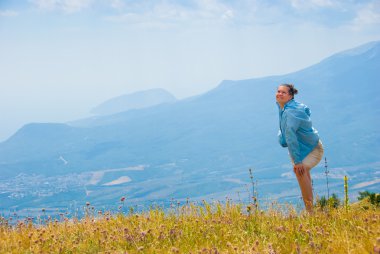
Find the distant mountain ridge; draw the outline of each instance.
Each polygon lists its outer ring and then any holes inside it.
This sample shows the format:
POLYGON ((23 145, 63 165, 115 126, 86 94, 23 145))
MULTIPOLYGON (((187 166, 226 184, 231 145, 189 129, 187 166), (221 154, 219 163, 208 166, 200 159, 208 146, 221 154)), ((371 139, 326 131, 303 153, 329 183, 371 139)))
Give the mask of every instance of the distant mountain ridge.
MULTIPOLYGON (((317 64, 296 72, 283 75, 236 81, 224 81, 216 88, 192 99, 160 104, 155 106, 85 119, 67 124, 45 124, 35 123, 24 126, 5 142, 0 143, 0 193, 5 193, 3 207, 29 207, 38 204, 48 206, 58 205, 52 201, 60 197, 62 202, 90 200, 100 205, 109 204, 122 193, 128 196, 131 202, 145 202, 149 200, 167 200, 173 197, 181 199, 189 198, 218 198, 244 191, 249 183, 247 168, 254 168, 254 178, 258 180, 261 196, 279 198, 294 197, 298 191, 297 182, 291 174, 289 159, 286 151, 277 144, 278 114, 274 96, 277 86, 281 83, 294 83, 300 92, 295 98, 311 107, 312 120, 322 139, 331 174, 331 188, 338 186, 343 175, 347 174, 356 190, 379 188, 380 181, 368 181, 379 178, 380 166, 379 94, 380 74, 380 42, 373 42, 357 48, 333 55, 317 64), (31 188, 1 189, 1 181, 15 182, 11 186, 19 186, 23 182, 35 182, 34 186, 40 186, 32 175, 37 175, 49 179, 59 179, 48 192, 52 196, 42 197, 27 191, 31 188), (130 182, 109 186, 104 184, 130 178, 130 182), (21 192, 30 198, 6 198, 13 195, 19 197, 21 192), (142 170, 130 170, 137 167, 142 170)), ((316 191, 324 187, 322 168, 313 169, 316 191)))
POLYGON ((158 105, 164 103, 171 103, 176 101, 176 98, 166 90, 159 88, 155 88, 157 89, 152 89, 133 93, 120 96, 110 99, 97 106, 91 110, 91 113, 97 115, 106 115, 113 114, 125 111, 132 109, 139 109, 158 105))

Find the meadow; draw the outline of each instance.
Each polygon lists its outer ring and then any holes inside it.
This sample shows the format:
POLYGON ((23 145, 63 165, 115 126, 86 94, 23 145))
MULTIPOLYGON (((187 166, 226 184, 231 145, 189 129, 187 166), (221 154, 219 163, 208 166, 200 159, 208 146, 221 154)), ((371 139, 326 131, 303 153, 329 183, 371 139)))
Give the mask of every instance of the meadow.
POLYGON ((63 215, 58 219, 46 218, 38 223, 28 218, 12 225, 7 218, 0 218, 0 253, 266 253, 270 254, 279 253, 380 253, 380 208, 367 202, 364 206, 362 202, 348 206, 316 208, 313 214, 296 211, 294 206, 272 203, 268 209, 261 210, 259 206, 253 204, 245 205, 228 202, 219 202, 209 203, 205 202, 198 204, 188 202, 183 205, 176 205, 169 210, 164 210, 158 207, 153 207, 147 211, 138 213, 131 211, 112 214, 108 212, 96 211, 88 204, 84 206, 88 213, 83 219, 67 218, 63 215))

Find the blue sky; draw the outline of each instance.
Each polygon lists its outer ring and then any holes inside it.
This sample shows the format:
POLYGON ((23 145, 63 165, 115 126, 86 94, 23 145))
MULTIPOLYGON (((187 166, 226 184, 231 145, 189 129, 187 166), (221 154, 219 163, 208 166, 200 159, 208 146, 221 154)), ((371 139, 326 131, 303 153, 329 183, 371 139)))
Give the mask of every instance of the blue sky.
POLYGON ((308 1, 294 0, 271 1, 257 0, 224 1, 212 0, 193 0, 181 1, 159 0, 154 1, 110 0, 0 0, 0 114, 2 126, 0 126, 0 141, 7 138, 23 125, 30 122, 63 122, 88 116, 90 109, 109 98, 136 91, 159 87, 164 88, 180 99, 205 92, 215 87, 224 79, 236 80, 288 73, 316 63, 334 53, 371 41, 380 40, 380 0, 354 1, 312 0, 308 1))

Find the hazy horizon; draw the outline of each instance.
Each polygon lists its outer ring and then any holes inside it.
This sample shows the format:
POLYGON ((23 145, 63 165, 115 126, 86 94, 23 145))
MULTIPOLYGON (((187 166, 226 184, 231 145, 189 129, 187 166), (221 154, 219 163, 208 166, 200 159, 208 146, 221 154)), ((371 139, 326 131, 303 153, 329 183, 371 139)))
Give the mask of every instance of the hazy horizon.
POLYGON ((205 92, 215 87, 224 79, 238 80, 290 73, 312 65, 337 52, 380 39, 380 1, 376 0, 346 2, 325 0, 300 1, 296 0, 267 2, 263 1, 224 1, 210 0, 176 1, 68 0, 44 0, 14 1, 6 0, 0 2, 0 82, 2 90, 0 94, 0 112, 2 123, 0 130, 0 142, 5 140, 25 124, 31 122, 64 122, 88 116, 92 108, 113 97, 151 88, 162 88, 181 99, 205 92))

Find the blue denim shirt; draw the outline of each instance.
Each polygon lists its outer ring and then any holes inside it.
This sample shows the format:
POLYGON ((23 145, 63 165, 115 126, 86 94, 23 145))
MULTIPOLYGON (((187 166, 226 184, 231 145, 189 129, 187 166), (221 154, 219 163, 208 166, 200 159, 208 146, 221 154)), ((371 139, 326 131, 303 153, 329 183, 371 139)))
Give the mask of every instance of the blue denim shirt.
POLYGON ((280 145, 284 147, 288 147, 290 155, 292 158, 295 164, 301 163, 304 158, 316 147, 319 141, 319 136, 317 131, 313 128, 311 119, 310 118, 310 110, 307 106, 292 99, 285 104, 283 109, 281 109, 280 105, 277 103, 279 110, 279 118, 280 128, 278 136, 280 145))

